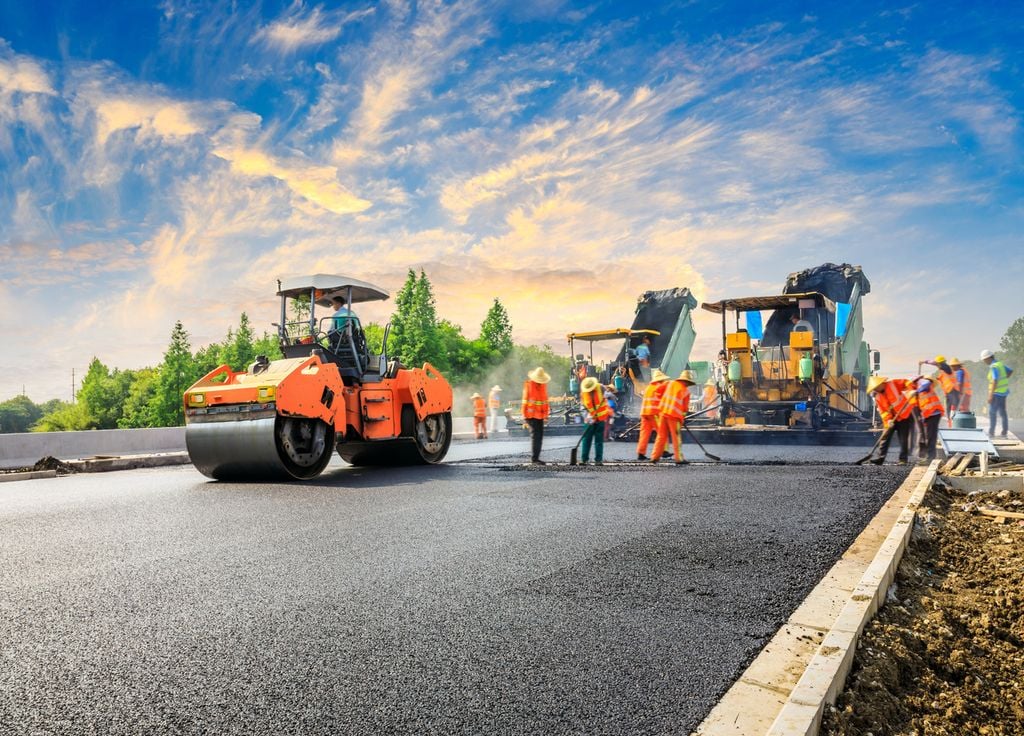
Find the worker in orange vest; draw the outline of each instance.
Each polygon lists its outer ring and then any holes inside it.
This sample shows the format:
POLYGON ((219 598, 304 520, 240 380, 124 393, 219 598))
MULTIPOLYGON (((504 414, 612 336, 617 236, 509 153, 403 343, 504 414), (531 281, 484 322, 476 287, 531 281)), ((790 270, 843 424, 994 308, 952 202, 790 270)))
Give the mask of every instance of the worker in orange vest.
POLYGON ((933 361, 923 361, 928 364, 934 365, 939 369, 931 378, 933 391, 936 384, 940 386, 945 398, 946 414, 948 418, 949 426, 952 426, 952 416, 959 406, 961 399, 961 388, 954 370, 943 355, 937 355, 933 361))
POLYGON ((900 442, 900 449, 898 459, 899 465, 908 463, 911 437, 914 424, 912 395, 915 387, 912 381, 901 379, 888 379, 882 376, 872 376, 867 383, 867 392, 874 400, 883 424, 884 430, 881 443, 878 449, 879 456, 870 461, 878 466, 884 463, 894 432, 898 434, 900 442))
POLYGON ((681 430, 689 409, 690 397, 690 387, 696 383, 692 370, 683 370, 678 379, 669 382, 661 399, 657 435, 652 458, 650 462, 654 464, 658 463, 669 441, 671 441, 676 465, 689 464, 682 452, 681 430))
POLYGON ((651 435, 657 431, 660 408, 662 397, 668 385, 668 376, 658 368, 652 370, 652 379, 644 391, 640 414, 640 431, 637 449, 637 460, 648 460, 646 452, 650 442, 651 435))
POLYGON ((969 412, 970 408, 972 393, 970 374, 962 364, 959 358, 953 358, 949 362, 960 388, 961 398, 959 406, 955 408, 962 412, 969 412))
POLYGON ((926 462, 935 459, 938 434, 938 428, 944 413, 942 404, 934 390, 934 384, 930 379, 921 377, 915 381, 915 402, 920 414, 922 425, 922 433, 919 445, 919 459, 926 462), (920 457, 923 452, 925 457, 920 457))
POLYGON ((584 464, 588 461, 592 443, 594 448, 595 465, 603 465, 604 425, 611 417, 612 411, 605 397, 603 388, 597 378, 591 376, 584 379, 580 386, 580 401, 587 414, 586 421, 588 425, 584 431, 581 450, 582 458, 580 464, 584 464))
POLYGON ((550 412, 546 384, 550 382, 551 378, 541 365, 528 373, 528 377, 523 386, 522 403, 523 416, 531 436, 531 463, 541 465, 545 464, 540 458, 543 439, 544 423, 550 412))
POLYGON ((476 439, 487 439, 486 417, 487 413, 486 401, 477 391, 470 397, 473 402, 473 423, 476 439))
POLYGON ((502 401, 502 388, 496 383, 490 390, 488 396, 488 406, 490 417, 490 431, 498 433, 498 419, 502 401))

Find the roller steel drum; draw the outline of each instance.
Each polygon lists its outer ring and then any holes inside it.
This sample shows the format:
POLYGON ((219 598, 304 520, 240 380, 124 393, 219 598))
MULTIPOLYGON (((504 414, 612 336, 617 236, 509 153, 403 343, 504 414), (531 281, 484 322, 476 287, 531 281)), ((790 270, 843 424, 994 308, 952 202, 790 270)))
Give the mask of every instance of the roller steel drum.
POLYGON ((334 429, 317 420, 277 416, 255 419, 191 422, 186 429, 186 445, 191 461, 202 474, 220 480, 238 480, 307 479, 319 475, 329 462, 334 445, 334 429))

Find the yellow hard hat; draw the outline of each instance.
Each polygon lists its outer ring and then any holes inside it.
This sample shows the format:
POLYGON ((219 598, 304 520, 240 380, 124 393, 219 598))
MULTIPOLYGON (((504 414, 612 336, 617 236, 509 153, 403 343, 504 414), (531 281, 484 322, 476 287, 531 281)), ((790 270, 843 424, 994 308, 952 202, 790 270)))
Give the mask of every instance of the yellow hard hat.
POLYGON ((934 360, 935 363, 945 363, 946 361, 944 355, 937 355, 934 360))
POLYGON ((652 375, 650 383, 656 383, 665 381, 669 380, 669 376, 661 370, 657 368, 652 370, 652 375))
POLYGON ((695 376, 692 370, 687 369, 682 371, 678 379, 678 380, 682 381, 687 382, 691 385, 696 384, 695 376))
POLYGON ((883 384, 888 380, 887 378, 879 375, 875 375, 870 378, 867 385, 867 391, 869 394, 875 391, 883 384))

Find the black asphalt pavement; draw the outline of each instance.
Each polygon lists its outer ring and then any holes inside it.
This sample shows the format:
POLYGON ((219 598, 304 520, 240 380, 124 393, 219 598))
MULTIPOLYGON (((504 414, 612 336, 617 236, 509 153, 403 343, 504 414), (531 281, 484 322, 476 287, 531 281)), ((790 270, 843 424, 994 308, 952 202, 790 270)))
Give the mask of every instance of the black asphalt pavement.
MULTIPOLYGON (((9 483, 0 488, 0 734, 688 734, 907 474, 904 468, 842 465, 693 465, 686 467, 529 468, 497 460, 456 462, 432 468, 358 469, 334 465, 317 482, 261 485, 211 483, 188 466, 9 483)), ((477 447, 476 455, 508 451, 511 442, 477 447)))

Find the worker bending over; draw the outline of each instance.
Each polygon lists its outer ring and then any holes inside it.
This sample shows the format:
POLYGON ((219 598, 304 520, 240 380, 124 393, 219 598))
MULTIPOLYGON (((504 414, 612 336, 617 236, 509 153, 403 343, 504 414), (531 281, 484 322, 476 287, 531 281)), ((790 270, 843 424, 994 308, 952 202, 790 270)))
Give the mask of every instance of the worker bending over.
POLYGON ((550 380, 550 375, 540 366, 528 373, 528 379, 524 382, 522 400, 522 408, 523 416, 531 436, 531 463, 541 465, 545 464, 540 458, 543 439, 544 423, 550 412, 546 385, 550 380))
POLYGON ((961 412, 969 412, 972 395, 972 389, 969 372, 963 366, 959 358, 954 358, 949 361, 949 366, 953 369, 954 375, 959 386, 961 396, 959 405, 956 409, 961 412))
POLYGON ((894 433, 898 434, 900 443, 898 462, 904 464, 908 463, 911 436, 914 420, 912 412, 913 404, 910 398, 914 389, 913 382, 902 379, 889 379, 882 376, 872 376, 867 383, 867 391, 874 401, 883 423, 883 432, 878 450, 879 456, 871 460, 872 464, 880 465, 884 463, 894 433))
POLYGON ((476 391, 471 397, 473 404, 473 423, 476 439, 487 439, 486 417, 487 413, 486 400, 476 391))
POLYGON ((937 355, 934 361, 924 361, 935 366, 939 369, 931 378, 933 387, 937 383, 941 388, 945 397, 945 411, 949 425, 952 426, 952 417, 959 407, 961 399, 961 386, 956 377, 956 373, 943 355, 937 355))
POLYGON ((915 388, 915 401, 920 414, 922 426, 922 433, 919 445, 919 458, 925 461, 935 460, 939 425, 944 413, 941 402, 934 390, 934 384, 929 378, 917 378, 915 388))
POLYGON ((650 440, 651 435, 657 431, 661 403, 662 397, 668 384, 668 377, 661 369, 653 369, 651 381, 644 391, 640 414, 640 420, 639 439, 637 447, 637 460, 648 460, 646 453, 650 440))
POLYGON ((683 370, 678 379, 669 382, 662 397, 660 408, 660 414, 656 440, 653 452, 652 464, 659 462, 668 442, 671 441, 676 465, 684 465, 689 462, 683 457, 681 431, 689 409, 690 397, 689 387, 696 383, 692 370, 683 370))
POLYGON ((589 458, 591 447, 593 443, 595 465, 603 465, 603 452, 605 423, 610 419, 612 412, 605 397, 603 388, 597 378, 591 376, 583 380, 580 387, 580 398, 582 406, 587 412, 586 421, 588 425, 583 434, 581 451, 582 455, 581 464, 586 464, 589 458))
POLYGON ((983 350, 980 357, 989 369, 988 382, 988 398, 990 421, 989 437, 994 437, 997 426, 998 418, 1002 416, 1002 431, 1000 436, 1005 439, 1008 435, 1008 417, 1006 404, 1009 391, 1009 379, 1014 370, 1000 361, 995 360, 994 354, 989 350, 983 350))

